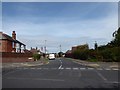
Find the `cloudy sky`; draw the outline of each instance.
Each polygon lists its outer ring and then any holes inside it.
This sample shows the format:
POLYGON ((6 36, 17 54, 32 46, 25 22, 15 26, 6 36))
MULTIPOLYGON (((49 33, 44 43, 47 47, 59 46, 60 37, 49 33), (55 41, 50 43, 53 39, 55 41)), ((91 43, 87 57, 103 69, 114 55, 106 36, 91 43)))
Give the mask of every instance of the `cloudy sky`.
POLYGON ((116 2, 48 2, 3 2, 2 5, 2 23, 3 27, 2 28, 3 32, 9 35, 11 35, 12 31, 15 30, 17 35, 17 39, 26 44, 27 45, 27 49, 30 49, 30 47, 36 47, 40 48, 45 46, 45 39, 48 52, 59 52, 60 50, 60 46, 59 48, 60 44, 63 52, 64 52, 71 48, 72 46, 85 44, 89 44, 89 47, 92 48, 94 47, 94 42, 97 41, 98 45, 102 45, 106 44, 112 40, 113 39, 112 34, 118 27, 118 3, 116 2))

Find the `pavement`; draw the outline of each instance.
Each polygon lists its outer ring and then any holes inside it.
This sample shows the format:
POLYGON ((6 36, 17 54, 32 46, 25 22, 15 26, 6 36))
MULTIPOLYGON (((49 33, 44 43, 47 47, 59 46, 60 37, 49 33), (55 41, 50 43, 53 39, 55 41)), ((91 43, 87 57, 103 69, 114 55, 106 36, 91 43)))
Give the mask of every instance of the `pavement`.
POLYGON ((44 59, 40 60, 31 62, 21 62, 17 63, 19 62, 15 63, 2 63, 2 67, 1 66, 0 68, 2 68, 2 74, 3 73, 7 73, 17 68, 24 67, 31 67, 38 66, 46 64, 50 63, 49 62, 45 62, 44 59))
POLYGON ((97 68, 110 68, 119 69, 120 62, 90 62, 76 59, 66 58, 69 60, 71 60, 76 63, 90 67, 97 68))

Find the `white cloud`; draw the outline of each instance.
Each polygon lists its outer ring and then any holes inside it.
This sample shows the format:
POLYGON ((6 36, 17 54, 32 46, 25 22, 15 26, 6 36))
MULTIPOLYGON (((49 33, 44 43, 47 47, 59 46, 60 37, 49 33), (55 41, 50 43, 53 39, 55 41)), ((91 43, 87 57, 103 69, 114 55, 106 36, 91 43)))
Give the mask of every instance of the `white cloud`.
MULTIPOLYGON (((94 42, 97 41, 99 45, 100 44, 105 44, 112 40, 112 34, 118 27, 118 18, 117 13, 114 13, 105 18, 98 19, 80 20, 76 20, 76 21, 69 18, 52 18, 54 19, 44 23, 38 22, 34 22, 38 19, 36 18, 31 18, 30 17, 31 21, 26 21, 24 19, 18 20, 16 22, 16 17, 15 20, 7 20, 3 21, 3 31, 8 34, 11 35, 12 31, 15 30, 17 34, 17 38, 21 41, 26 44, 28 48, 32 47, 36 47, 36 46, 40 47, 45 46, 45 40, 47 40, 47 47, 51 53, 52 51, 56 52, 59 51, 59 47, 60 43, 62 46, 62 50, 65 51, 69 49, 74 45, 77 45, 87 43, 92 47, 94 46, 94 42)), ((27 19, 29 20, 29 18, 27 19)))

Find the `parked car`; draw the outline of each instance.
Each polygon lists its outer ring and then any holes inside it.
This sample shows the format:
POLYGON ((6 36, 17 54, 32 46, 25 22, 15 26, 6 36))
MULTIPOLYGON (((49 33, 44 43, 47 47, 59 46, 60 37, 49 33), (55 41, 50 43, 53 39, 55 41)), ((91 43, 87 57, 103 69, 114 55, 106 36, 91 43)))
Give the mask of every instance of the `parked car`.
POLYGON ((49 54, 48 57, 49 60, 54 60, 55 58, 55 54, 49 54))

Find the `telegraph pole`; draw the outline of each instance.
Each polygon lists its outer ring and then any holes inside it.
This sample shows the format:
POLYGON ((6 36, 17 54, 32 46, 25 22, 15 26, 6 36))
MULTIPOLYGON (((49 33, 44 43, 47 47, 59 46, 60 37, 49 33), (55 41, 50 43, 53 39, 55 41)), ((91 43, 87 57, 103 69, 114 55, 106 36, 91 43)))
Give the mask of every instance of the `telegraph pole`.
POLYGON ((46 41, 48 40, 45 40, 45 55, 46 53, 46 41))
POLYGON ((61 44, 60 46, 60 53, 61 51, 61 44))

